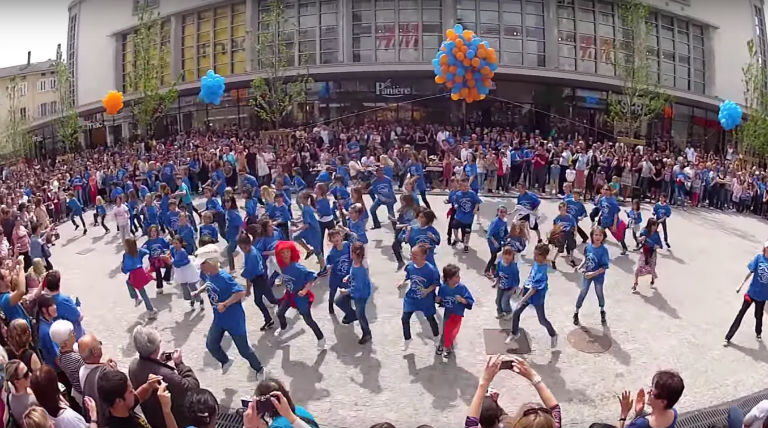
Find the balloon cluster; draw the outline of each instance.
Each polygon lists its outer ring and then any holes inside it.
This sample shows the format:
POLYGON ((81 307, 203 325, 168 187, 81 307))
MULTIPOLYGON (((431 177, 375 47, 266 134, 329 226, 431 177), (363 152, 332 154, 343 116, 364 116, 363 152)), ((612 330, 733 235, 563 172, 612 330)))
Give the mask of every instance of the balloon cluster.
POLYGON ((124 106, 123 101, 123 95, 121 92, 114 90, 110 90, 102 100, 102 104, 105 109, 107 114, 114 115, 118 113, 124 106))
POLYGON ((435 83, 445 85, 450 91, 452 100, 462 99, 469 103, 484 99, 491 89, 493 76, 498 66, 498 60, 496 51, 490 47, 489 43, 476 35, 473 31, 464 29, 461 24, 457 24, 444 32, 446 37, 432 62, 435 74, 435 83))
POLYGON ((219 105, 225 90, 224 77, 217 74, 212 70, 208 70, 205 76, 201 78, 199 98, 200 99, 207 104, 219 105))
POLYGON ((727 100, 720 104, 720 108, 718 118, 722 126, 726 131, 731 130, 742 123, 742 110, 739 105, 729 100, 727 100))

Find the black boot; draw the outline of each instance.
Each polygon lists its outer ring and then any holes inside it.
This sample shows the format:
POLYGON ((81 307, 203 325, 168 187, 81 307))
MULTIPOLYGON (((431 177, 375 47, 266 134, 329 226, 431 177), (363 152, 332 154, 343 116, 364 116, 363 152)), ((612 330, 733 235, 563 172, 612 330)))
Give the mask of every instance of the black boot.
POLYGON ((601 320, 601 324, 606 325, 607 323, 606 316, 606 312, 603 310, 601 310, 600 313, 601 320))
POLYGON ((580 322, 578 312, 577 312, 573 314, 573 323, 575 326, 579 326, 580 324, 580 322))

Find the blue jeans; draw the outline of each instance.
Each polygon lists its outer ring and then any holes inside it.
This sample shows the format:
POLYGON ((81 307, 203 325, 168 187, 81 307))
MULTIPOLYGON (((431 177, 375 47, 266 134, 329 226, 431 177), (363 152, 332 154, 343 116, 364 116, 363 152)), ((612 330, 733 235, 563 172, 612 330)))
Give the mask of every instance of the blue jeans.
POLYGON ((215 322, 211 324, 206 342, 206 347, 214 358, 223 365, 229 361, 229 358, 220 345, 225 332, 229 333, 241 356, 248 361, 252 369, 259 373, 264 369, 258 358, 248 343, 247 335, 235 335, 229 332, 224 328, 218 325, 215 322))
POLYGON ((597 296, 600 309, 603 310, 605 303, 604 295, 603 290, 603 282, 597 282, 594 278, 590 279, 583 277, 582 279, 581 290, 577 299, 576 306, 577 312, 582 306, 585 298, 589 290, 592 283, 594 283, 595 291, 597 296))
POLYGON ((126 281, 127 289, 128 287, 130 297, 135 299, 139 296, 141 296, 147 310, 150 311, 154 310, 150 300, 146 292, 146 287, 143 288, 137 291, 131 284, 126 281))
POLYGON ((370 211, 371 216, 373 224, 375 228, 381 227, 381 224, 377 215, 377 210, 381 205, 386 205, 388 214, 391 217, 395 218, 394 206, 394 202, 386 204, 380 201, 380 199, 376 198, 371 206, 370 211))
POLYGON ((371 332, 370 331, 369 325, 365 311, 366 305, 368 298, 357 298, 353 299, 348 293, 341 293, 335 300, 336 305, 344 312, 344 319, 352 321, 359 321, 363 336, 370 336, 371 332), (352 302, 354 302, 354 310, 352 307, 352 302))
POLYGON ((745 416, 744 411, 738 407, 734 406, 729 409, 727 417, 727 428, 742 428, 744 422, 745 416))
MULTIPOLYGON (((543 303, 540 305, 535 305, 534 308, 536 311, 539 322, 547 331, 550 337, 556 336, 556 332, 551 323, 546 317, 544 305, 543 303)), ((512 327, 511 331, 513 335, 517 335, 519 332, 519 321, 522 313, 530 304, 527 300, 526 302, 521 304, 514 310, 513 314, 512 327)))
POLYGON ((510 301, 511 296, 515 290, 515 288, 505 289, 498 287, 497 290, 496 300, 497 314, 512 313, 512 309, 510 301))
POLYGON ((486 177, 486 173, 484 172, 478 172, 477 177, 478 187, 481 192, 483 190, 484 182, 486 177))

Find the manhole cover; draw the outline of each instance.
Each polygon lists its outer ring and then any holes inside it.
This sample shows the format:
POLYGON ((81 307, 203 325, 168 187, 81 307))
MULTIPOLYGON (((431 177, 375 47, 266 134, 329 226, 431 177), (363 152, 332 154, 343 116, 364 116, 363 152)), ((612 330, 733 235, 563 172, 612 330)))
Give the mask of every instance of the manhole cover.
POLYGON ((579 351, 587 353, 603 353, 609 350, 612 345, 612 339, 608 333, 594 328, 586 327, 578 327, 571 331, 567 336, 567 340, 573 347, 579 351))
POLYGON ((486 355, 507 354, 527 354, 531 352, 530 342, 527 333, 521 327, 520 332, 520 337, 515 341, 509 344, 505 343, 510 331, 507 329, 484 329, 483 332, 486 355))
POLYGON ((81 255, 86 255, 94 251, 94 248, 86 248, 76 252, 76 254, 81 255))

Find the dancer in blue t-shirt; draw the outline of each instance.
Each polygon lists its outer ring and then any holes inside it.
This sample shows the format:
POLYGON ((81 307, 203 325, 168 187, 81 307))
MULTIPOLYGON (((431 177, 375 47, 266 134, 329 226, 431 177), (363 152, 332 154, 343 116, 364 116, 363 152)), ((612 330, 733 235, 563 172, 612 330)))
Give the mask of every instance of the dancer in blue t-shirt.
POLYGON ((428 250, 424 244, 420 244, 411 249, 411 261, 405 268, 406 275, 404 280, 399 284, 398 288, 408 285, 403 301, 403 313, 401 318, 403 329, 404 342, 402 350, 407 351, 411 342, 410 320, 414 312, 422 312, 429 324, 437 347, 439 344, 439 327, 435 317, 436 312, 435 303, 436 290, 440 283, 440 276, 436 268, 426 260, 428 250))
POLYGON ((476 193, 470 190, 469 183, 467 178, 462 178, 460 182, 460 190, 454 194, 451 202, 455 210, 453 227, 455 236, 458 236, 458 231, 461 231, 464 253, 468 253, 469 249, 468 246, 471 234, 471 230, 475 214, 482 201, 476 193))
POLYGON ((489 260, 485 268, 484 272, 487 277, 491 278, 495 275, 492 271, 495 267, 498 254, 506 244, 507 237, 509 233, 507 222, 507 215, 508 211, 505 206, 499 206, 497 209, 497 213, 496 217, 491 223, 486 233, 488 245, 491 255, 489 260))
POLYGON ((497 288, 496 304, 497 312, 497 319, 509 319, 512 315, 512 308, 510 303, 510 299, 519 292, 520 288, 519 286, 520 280, 518 267, 515 258, 515 252, 512 247, 507 246, 502 249, 502 258, 497 264, 494 274, 495 282, 492 286, 497 288))
POLYGON ((573 316, 573 321, 574 325, 580 325, 579 316, 579 311, 589 290, 591 285, 594 284, 600 310, 601 322, 604 326, 606 324, 605 301, 603 290, 605 275, 605 271, 609 268, 610 258, 608 251, 604 244, 606 236, 605 230, 597 226, 591 231, 591 242, 584 248, 584 259, 577 269, 583 273, 580 292, 576 302, 576 309, 573 316))
POLYGON ((748 265, 748 273, 741 285, 736 289, 737 295, 750 278, 752 278, 748 289, 743 298, 742 305, 735 319, 727 332, 723 346, 729 346, 732 338, 738 329, 746 312, 753 302, 755 305, 755 332, 757 340, 761 340, 762 326, 762 322, 765 304, 768 299, 768 242, 765 242, 761 253, 755 256, 748 265))
POLYGON ((335 300, 336 305, 344 312, 344 316, 341 322, 344 324, 350 324, 355 321, 359 321, 362 332, 362 336, 357 342, 362 345, 370 341, 372 337, 365 310, 367 302, 372 294, 372 287, 367 267, 363 263, 365 255, 365 246, 359 242, 355 242, 351 247, 350 251, 352 262, 349 273, 343 280, 344 284, 343 288, 339 289, 340 294, 335 300), (354 308, 351 306, 354 302, 354 308))

